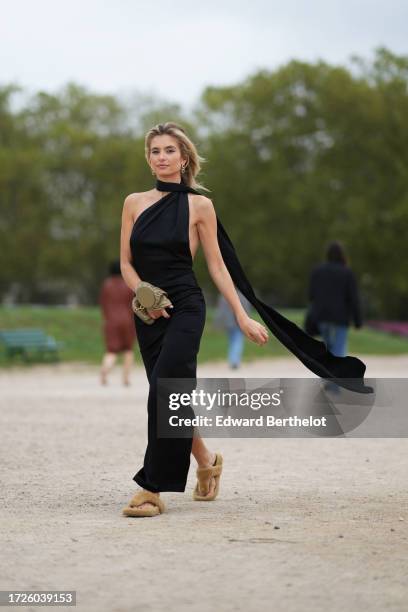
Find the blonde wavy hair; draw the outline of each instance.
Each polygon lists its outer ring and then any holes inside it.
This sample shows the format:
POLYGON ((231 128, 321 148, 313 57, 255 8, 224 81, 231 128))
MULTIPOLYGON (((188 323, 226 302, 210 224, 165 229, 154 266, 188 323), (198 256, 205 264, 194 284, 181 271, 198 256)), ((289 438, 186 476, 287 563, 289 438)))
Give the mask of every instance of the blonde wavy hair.
POLYGON ((187 135, 184 129, 178 124, 174 122, 164 122, 156 125, 149 130, 145 137, 145 156, 148 163, 150 158, 151 142, 154 137, 166 134, 174 137, 177 141, 183 158, 187 158, 187 162, 185 172, 181 174, 181 181, 191 187, 207 191, 211 191, 196 180, 196 176, 201 172, 201 164, 207 161, 198 154, 197 148, 187 135))

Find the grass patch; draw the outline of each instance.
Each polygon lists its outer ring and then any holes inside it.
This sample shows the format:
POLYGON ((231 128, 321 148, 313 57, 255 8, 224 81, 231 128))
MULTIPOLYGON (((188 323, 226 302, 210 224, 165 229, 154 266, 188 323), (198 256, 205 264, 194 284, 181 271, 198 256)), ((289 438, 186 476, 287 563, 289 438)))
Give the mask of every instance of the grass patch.
MULTIPOLYGON (((0 329, 12 329, 20 327, 39 327, 65 345, 60 354, 61 361, 78 361, 99 365, 104 351, 101 314, 98 307, 88 307, 72 308, 52 306, 25 306, 0 307, 0 329)), ((384 355, 398 355, 408 353, 408 339, 402 338, 368 328, 357 330, 350 328, 348 343, 348 353, 356 356, 369 354, 384 355)), ((199 359, 201 363, 226 359, 228 343, 226 335, 214 329, 212 323, 214 310, 207 305, 207 320, 200 348, 199 359)), ((271 333, 269 342, 261 348, 246 338, 243 359, 248 362, 254 359, 288 356, 292 355, 271 333)), ((282 309, 280 312, 300 326, 303 324, 304 310, 282 309)), ((5 360, 4 350, 0 350, 0 366, 5 367, 13 363, 24 363, 20 358, 10 361, 5 360)), ((142 363, 137 344, 135 344, 135 358, 137 363, 142 363)), ((258 314, 253 310, 253 318, 262 322, 258 314)))

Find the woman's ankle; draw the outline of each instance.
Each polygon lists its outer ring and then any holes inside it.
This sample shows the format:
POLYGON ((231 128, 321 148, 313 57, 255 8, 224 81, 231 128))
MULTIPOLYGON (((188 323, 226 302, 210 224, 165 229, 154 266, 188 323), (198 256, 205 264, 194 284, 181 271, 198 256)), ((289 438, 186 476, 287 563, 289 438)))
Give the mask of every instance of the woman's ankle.
POLYGON ((205 456, 201 457, 197 460, 198 467, 209 467, 214 465, 216 460, 216 453, 207 452, 209 453, 205 456))

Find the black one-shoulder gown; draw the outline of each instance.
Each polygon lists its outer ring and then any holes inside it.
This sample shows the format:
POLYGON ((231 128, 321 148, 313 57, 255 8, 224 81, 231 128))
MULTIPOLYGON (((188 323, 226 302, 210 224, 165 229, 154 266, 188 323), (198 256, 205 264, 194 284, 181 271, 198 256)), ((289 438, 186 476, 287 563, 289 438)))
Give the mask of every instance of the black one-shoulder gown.
MULTIPOLYGON (((136 220, 129 238, 133 265, 140 278, 166 290, 175 308, 167 310, 171 318, 160 317, 150 326, 134 315, 139 346, 149 383, 148 410, 148 442, 143 466, 132 479, 141 486, 153 492, 168 491, 184 491, 190 464, 192 438, 157 438, 157 378, 196 378, 197 356, 205 323, 206 306, 203 294, 194 273, 189 241, 189 213, 188 192, 200 193, 184 183, 175 183, 156 180, 156 187, 159 191, 170 192, 144 210, 136 220)), ((234 246, 217 216, 217 238, 224 261, 234 283, 248 299, 277 339, 295 355, 312 371, 319 376, 332 379, 345 388, 362 393, 372 392, 371 388, 364 384, 365 364, 355 356, 338 357, 331 354, 324 343, 313 338, 257 297, 239 262, 234 246)))

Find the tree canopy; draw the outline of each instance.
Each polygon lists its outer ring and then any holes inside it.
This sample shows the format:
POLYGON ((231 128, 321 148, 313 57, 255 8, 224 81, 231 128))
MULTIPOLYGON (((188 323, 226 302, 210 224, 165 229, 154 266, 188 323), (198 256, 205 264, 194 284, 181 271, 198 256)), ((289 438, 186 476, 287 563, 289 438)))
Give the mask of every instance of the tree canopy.
MULTIPOLYGON (((408 277, 405 266, 408 253, 408 57, 397 56, 385 48, 377 48, 371 61, 353 56, 350 67, 336 66, 320 61, 314 64, 293 60, 275 70, 260 70, 232 87, 207 87, 188 116, 177 104, 138 96, 130 107, 116 97, 96 94, 71 82, 55 94, 39 92, 25 99, 17 110, 13 101, 24 91, 13 85, 0 86, 0 232, 3 262, 0 272, 0 291, 3 298, 14 286, 18 301, 63 302, 68 293, 76 293, 83 303, 95 303, 109 260, 118 257, 122 205, 126 194, 151 188, 154 183, 144 157, 144 132, 158 121, 174 120, 183 124, 206 160, 201 180, 206 185, 217 212, 232 239, 248 277, 261 294, 277 305, 304 306, 307 297, 306 288, 311 267, 322 259, 328 240, 342 239, 365 296, 368 315, 406 318, 408 298, 408 277)), ((200 284, 209 291, 215 291, 201 254, 195 265, 200 284)))

